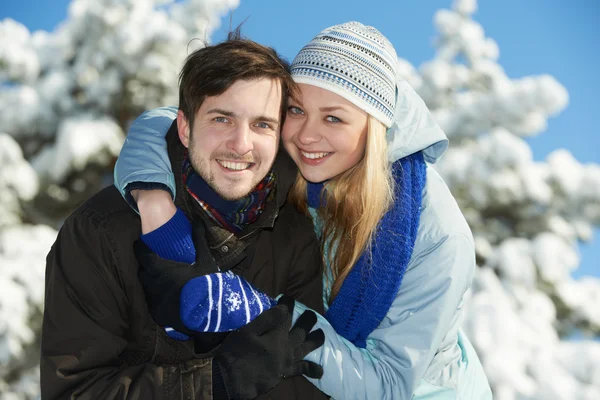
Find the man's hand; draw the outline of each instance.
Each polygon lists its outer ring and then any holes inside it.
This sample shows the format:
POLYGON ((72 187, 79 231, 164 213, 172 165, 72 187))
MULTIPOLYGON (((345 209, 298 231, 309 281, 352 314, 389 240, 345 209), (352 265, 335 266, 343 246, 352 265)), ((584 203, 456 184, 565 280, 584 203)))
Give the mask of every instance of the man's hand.
POLYGON ((141 220, 142 234, 146 234, 157 229, 169 221, 175 214, 177 210, 175 205, 170 195, 167 191, 158 189, 150 190, 140 190, 136 189, 131 191, 132 198, 136 201, 141 220))
POLYGON ((323 345, 324 335, 321 329, 310 332, 318 320, 313 311, 305 311, 290 330, 294 305, 294 299, 283 296, 275 307, 265 311, 249 324, 230 334, 216 351, 213 360, 218 366, 225 388, 232 399, 252 399, 276 386, 284 378, 302 375, 317 379, 322 377, 323 371, 321 366, 313 362, 302 360, 307 354, 323 345))

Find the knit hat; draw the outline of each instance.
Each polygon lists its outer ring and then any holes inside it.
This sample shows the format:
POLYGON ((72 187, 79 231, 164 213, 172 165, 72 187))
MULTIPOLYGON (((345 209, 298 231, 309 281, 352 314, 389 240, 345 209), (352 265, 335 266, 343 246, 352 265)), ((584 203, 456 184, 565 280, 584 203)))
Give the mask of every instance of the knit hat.
POLYGON ((381 122, 388 128, 393 124, 396 99, 396 80, 397 56, 392 44, 375 28, 356 22, 348 22, 325 29, 301 49, 291 65, 291 73, 295 82, 313 85, 333 92, 343 97, 381 122))

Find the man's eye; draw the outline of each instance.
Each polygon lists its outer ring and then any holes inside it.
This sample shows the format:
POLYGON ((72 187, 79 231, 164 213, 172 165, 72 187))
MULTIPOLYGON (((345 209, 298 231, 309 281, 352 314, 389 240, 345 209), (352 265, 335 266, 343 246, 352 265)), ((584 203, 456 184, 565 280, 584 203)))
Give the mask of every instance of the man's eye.
POLYGON ((294 106, 290 106, 289 108, 288 106, 288 111, 292 114, 294 114, 299 115, 304 114, 303 110, 298 107, 294 106))
POLYGON ((272 126, 267 123, 263 122, 260 122, 256 124, 256 126, 262 129, 272 129, 272 126))
POLYGON ((342 122, 342 120, 334 116, 330 116, 332 115, 328 116, 327 115, 326 119, 328 122, 337 123, 342 122))
POLYGON ((229 122, 227 118, 225 117, 217 117, 213 119, 215 120, 213 121, 221 123, 225 123, 229 122))

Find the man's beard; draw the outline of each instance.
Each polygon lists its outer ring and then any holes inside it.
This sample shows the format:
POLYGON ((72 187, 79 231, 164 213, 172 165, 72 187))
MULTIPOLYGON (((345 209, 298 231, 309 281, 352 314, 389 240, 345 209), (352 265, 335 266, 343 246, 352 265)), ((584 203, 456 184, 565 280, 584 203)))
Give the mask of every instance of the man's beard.
POLYGON ((258 184, 263 180, 266 174, 252 183, 251 187, 242 193, 233 194, 222 189, 218 184, 214 174, 211 171, 209 165, 212 159, 220 159, 219 157, 242 162, 250 162, 260 165, 260 160, 253 159, 252 162, 247 158, 242 158, 232 153, 223 153, 219 154, 215 157, 211 156, 211 158, 207 160, 196 156, 192 143, 190 142, 188 153, 191 164, 196 173, 222 198, 229 201, 235 201, 243 198, 253 191, 258 184))

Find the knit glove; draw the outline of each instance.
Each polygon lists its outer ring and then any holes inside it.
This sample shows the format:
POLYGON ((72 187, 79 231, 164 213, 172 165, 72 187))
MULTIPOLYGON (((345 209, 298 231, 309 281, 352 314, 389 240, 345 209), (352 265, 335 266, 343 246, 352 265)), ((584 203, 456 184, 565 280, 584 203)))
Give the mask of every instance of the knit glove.
MULTIPOLYGON (((165 331, 172 338, 178 340, 190 340, 189 332, 224 332, 235 330, 248 323, 265 310, 275 305, 276 301, 255 288, 245 279, 229 271, 223 273, 219 272, 192 278, 186 282, 187 276, 193 276, 194 269, 183 273, 183 279, 176 281, 172 291, 176 291, 180 284, 184 284, 179 296, 179 305, 170 304, 166 301, 159 305, 166 309, 168 314, 156 316, 150 311, 158 324, 157 318, 163 321, 179 316, 174 322, 174 326, 166 326, 165 331), (181 327, 180 320, 187 329, 188 335, 173 327, 181 327)), ((197 222, 200 226, 194 230, 184 214, 179 209, 176 215, 166 224, 156 231, 141 237, 143 243, 158 254, 149 255, 154 259, 142 261, 149 250, 140 243, 137 254, 144 270, 139 273, 144 276, 143 283, 147 294, 157 284, 157 290, 169 291, 166 281, 160 280, 174 268, 175 272, 185 271, 177 261, 192 257, 198 258, 194 245, 207 255, 209 251, 204 236, 203 223, 197 222), (165 270, 157 274, 151 275, 159 262, 165 270), (162 257, 174 257, 175 261, 166 260, 162 257), (174 243, 170 243, 171 238, 180 238, 174 243), (161 233, 165 228, 168 232, 161 233)), ((210 257, 198 263, 214 264, 214 260, 210 257)))
POLYGON ((195 264, 166 260, 157 255, 141 240, 137 240, 134 244, 134 251, 140 265, 138 275, 144 289, 147 304, 151 315, 156 323, 162 326, 171 327, 177 331, 190 336, 195 334, 182 323, 180 316, 180 293, 183 286, 193 278, 220 271, 208 248, 205 238, 205 228, 203 222, 199 221, 192 226, 192 235, 196 250, 195 264))
POLYGON ((213 385, 220 382, 231 399, 252 399, 274 387, 284 378, 302 375, 316 379, 321 378, 323 370, 320 365, 302 359, 308 354, 324 344, 324 332, 320 329, 310 332, 318 320, 314 311, 307 310, 298 319, 295 325, 291 328, 294 301, 291 297, 282 296, 274 307, 262 313, 255 320, 229 335, 213 355, 213 385))
POLYGON ((225 332, 235 330, 249 323, 260 314, 276 304, 275 300, 253 287, 245 278, 228 271, 224 273, 215 273, 191 279, 182 289, 180 296, 181 301, 180 316, 182 321, 187 328, 197 332, 225 332))

